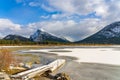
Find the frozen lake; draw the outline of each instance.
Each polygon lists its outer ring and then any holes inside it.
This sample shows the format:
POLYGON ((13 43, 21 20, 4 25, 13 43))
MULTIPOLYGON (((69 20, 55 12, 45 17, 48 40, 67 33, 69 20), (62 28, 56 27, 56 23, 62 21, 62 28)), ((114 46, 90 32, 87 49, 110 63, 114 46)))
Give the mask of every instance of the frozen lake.
POLYGON ((54 53, 59 55, 60 56, 66 56, 75 57, 79 59, 74 61, 78 62, 82 63, 80 62, 95 63, 107 64, 116 65, 120 65, 120 49, 119 47, 113 48, 115 49, 111 48, 106 48, 106 47, 104 48, 70 48, 56 49, 40 49, 34 50, 34 49, 26 51, 24 52, 45 52, 49 54, 50 53, 54 53))
MULTIPOLYGON (((18 47, 16 48, 20 50, 14 52, 14 53, 25 54, 33 54, 38 55, 40 59, 40 63, 43 64, 47 64, 52 61, 58 59, 64 59, 66 60, 66 64, 60 69, 56 72, 59 73, 63 72, 68 74, 71 78, 71 80, 120 80, 120 46, 86 46, 49 46, 41 47, 33 46, 29 47, 27 46, 23 46, 23 48, 19 48, 19 46, 3 46, 1 47, 10 48, 14 48, 18 47), (29 48, 26 48, 27 47, 29 48), (108 64, 110 65, 107 65, 108 64)), ((27 56, 24 58, 27 59, 27 56)), ((21 45, 20 47, 22 47, 21 45)), ((50 80, 49 78, 48 80, 50 80)))

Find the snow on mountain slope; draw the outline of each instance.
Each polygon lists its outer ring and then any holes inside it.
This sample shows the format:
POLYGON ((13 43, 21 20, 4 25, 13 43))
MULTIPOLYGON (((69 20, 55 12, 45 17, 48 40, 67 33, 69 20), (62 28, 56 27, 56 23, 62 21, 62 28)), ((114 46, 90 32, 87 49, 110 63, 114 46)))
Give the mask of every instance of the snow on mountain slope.
POLYGON ((68 41, 56 36, 53 34, 49 33, 42 29, 39 30, 39 28, 34 34, 30 36, 30 40, 37 42, 51 41, 60 42, 68 42, 68 41))
POLYGON ((93 35, 84 39, 80 41, 77 42, 84 43, 98 43, 96 44, 100 43, 105 44, 103 43, 108 44, 120 44, 120 21, 118 22, 116 22, 109 25, 105 27, 101 30, 93 35))
POLYGON ((106 38, 119 37, 120 37, 120 22, 116 22, 116 23, 111 24, 107 26, 98 33, 99 37, 101 35, 106 37, 106 38))

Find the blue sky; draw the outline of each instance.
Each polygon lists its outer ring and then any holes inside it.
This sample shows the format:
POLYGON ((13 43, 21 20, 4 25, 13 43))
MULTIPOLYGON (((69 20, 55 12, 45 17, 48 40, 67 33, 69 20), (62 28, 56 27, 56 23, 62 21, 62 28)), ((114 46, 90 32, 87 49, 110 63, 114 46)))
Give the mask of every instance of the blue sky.
POLYGON ((16 23, 21 24, 26 24, 39 21, 43 19, 40 19, 40 16, 43 15, 52 14, 45 11, 45 10, 39 7, 33 7, 29 6, 29 2, 28 1, 24 2, 20 1, 22 2, 18 2, 15 0, 0 0, 0 11, 1 15, 0 13, 0 18, 6 18, 11 20, 16 23))
POLYGON ((34 32, 38 29, 42 28, 48 32, 49 32, 61 37, 64 37, 72 41, 76 41, 84 38, 93 34, 101 29, 105 26, 113 22, 118 21, 120 20, 120 11, 120 1, 118 0, 0 0, 0 37, 4 37, 5 35, 12 34, 17 34, 22 35, 28 37, 34 32))

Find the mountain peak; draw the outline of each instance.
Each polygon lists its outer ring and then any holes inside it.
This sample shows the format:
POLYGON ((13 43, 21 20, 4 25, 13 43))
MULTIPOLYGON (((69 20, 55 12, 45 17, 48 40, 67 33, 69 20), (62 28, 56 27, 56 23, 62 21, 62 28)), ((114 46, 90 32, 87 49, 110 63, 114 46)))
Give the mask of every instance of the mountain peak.
POLYGON ((30 40, 37 42, 44 42, 48 41, 59 42, 69 42, 67 40, 63 40, 63 39, 58 37, 53 34, 49 33, 42 29, 38 29, 34 34, 30 36, 30 40))
POLYGON ((41 27, 40 31, 44 32, 46 31, 42 28, 41 27))
POLYGON ((36 32, 44 32, 46 31, 42 28, 39 29, 38 28, 36 32))

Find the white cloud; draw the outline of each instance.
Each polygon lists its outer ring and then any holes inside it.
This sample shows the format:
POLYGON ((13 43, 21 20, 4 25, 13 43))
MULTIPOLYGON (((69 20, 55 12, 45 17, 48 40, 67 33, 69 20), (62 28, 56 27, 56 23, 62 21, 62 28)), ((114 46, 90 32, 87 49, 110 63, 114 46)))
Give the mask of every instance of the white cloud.
POLYGON ((73 13, 74 9, 74 6, 72 4, 72 0, 57 0, 59 1, 54 0, 50 0, 49 2, 52 7, 56 10, 59 10, 65 12, 73 13))
POLYGON ((91 13, 95 13, 95 15, 101 17, 101 21, 106 21, 111 22, 109 21, 113 22, 117 20, 119 20, 119 18, 115 16, 119 16, 120 14, 120 7, 119 3, 120 5, 120 0, 93 0, 95 1, 91 0, 43 0, 45 1, 33 0, 32 2, 28 0, 15 0, 18 2, 26 2, 26 1, 28 2, 30 6, 35 7, 37 6, 44 9, 44 10, 52 12, 55 11, 61 12, 61 14, 54 14, 52 15, 52 19, 62 18, 64 17, 68 17, 72 16, 76 14, 80 16, 83 15, 81 16, 85 16, 91 13))
POLYGON ((109 24, 110 23, 116 21, 120 21, 120 16, 119 18, 120 14, 120 1, 118 0, 112 0, 109 4, 109 8, 108 12, 109 14, 105 19, 106 22, 107 20, 109 24))
POLYGON ((47 11, 53 12, 54 11, 52 7, 48 6, 47 6, 44 4, 42 4, 41 7, 42 8, 46 10, 47 11))
POLYGON ((40 16, 41 19, 46 19, 50 18, 50 15, 46 15, 48 16, 40 16))
POLYGON ((7 19, 0 19, 0 30, 8 29, 13 30, 20 30, 20 25, 16 24, 15 24, 9 20, 7 19))
MULTIPOLYGON (((71 17, 74 15, 83 16, 85 16, 91 13, 95 13, 93 14, 101 18, 101 22, 102 21, 108 22, 108 24, 115 21, 120 20, 120 18, 117 16, 120 16, 120 0, 93 0, 95 1, 91 0, 45 0, 47 4, 46 6, 45 3, 39 2, 39 0, 38 1, 37 3, 37 0, 36 0, 34 4, 35 5, 36 3, 36 7, 38 4, 39 6, 40 7, 46 10, 47 11, 51 11, 49 12, 53 11, 51 12, 55 11, 62 12, 60 13, 51 15, 51 18, 54 19, 70 18, 71 17)), ((76 19, 75 16, 73 20, 76 19)), ((80 20, 80 17, 79 18, 80 20)))
POLYGON ((10 34, 17 34, 21 35, 26 36, 28 37, 31 32, 31 29, 27 27, 23 27, 22 25, 13 23, 11 20, 7 19, 0 19, 0 37, 3 37, 10 34))
POLYGON ((60 1, 56 0, 49 0, 49 5, 53 7, 54 9, 62 12, 65 13, 73 14, 84 15, 94 12, 97 12, 95 13, 100 14, 100 17, 102 13, 102 16, 105 12, 106 14, 107 6, 105 0, 93 0, 95 1, 91 0, 58 0, 60 1))
POLYGON ((37 7, 35 6, 40 6, 40 4, 35 2, 31 2, 30 1, 29 6, 37 7))
POLYGON ((53 8, 51 6, 45 5, 44 0, 43 2, 37 1, 31 1, 33 2, 29 2, 28 5, 32 7, 38 7, 42 8, 47 11, 51 11, 49 12, 53 11, 53 8))
POLYGON ((7 34, 12 33, 16 31, 22 30, 21 29, 21 28, 19 24, 15 24, 9 20, 7 19, 0 19, 0 31, 1 33, 0 34, 4 36, 7 34))
MULTIPOLYGON (((60 15, 67 14, 66 16, 75 15, 73 14, 81 15, 85 15, 95 12, 95 15, 98 16, 99 16, 103 19, 104 19, 110 16, 111 15, 119 16, 120 10, 119 11, 120 7, 120 1, 118 0, 107 1, 105 0, 93 0, 95 1, 91 0, 58 0, 60 1, 56 0, 49 0, 49 4, 51 8, 52 8, 56 11, 59 11, 63 13, 60 15)), ((56 17, 54 14, 53 17, 56 17)))
POLYGON ((30 27, 33 31, 34 29, 33 33, 36 29, 44 28, 42 29, 44 29, 48 32, 52 33, 58 36, 63 36, 67 38, 71 39, 71 41, 78 40, 82 39, 94 33, 102 28, 101 26, 103 26, 103 23, 100 22, 99 19, 88 19, 84 20, 80 22, 75 22, 74 20, 62 21, 46 21, 35 23, 29 24, 29 29, 30 27), (98 27, 98 23, 100 24, 98 27))

